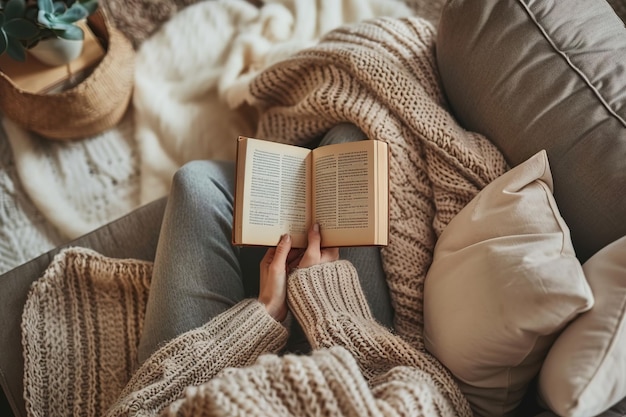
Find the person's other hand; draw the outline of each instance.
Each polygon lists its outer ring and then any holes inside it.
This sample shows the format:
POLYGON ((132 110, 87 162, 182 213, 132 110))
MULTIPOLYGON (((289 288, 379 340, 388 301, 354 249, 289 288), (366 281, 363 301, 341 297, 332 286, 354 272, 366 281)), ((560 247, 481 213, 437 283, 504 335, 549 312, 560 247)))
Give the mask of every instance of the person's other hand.
POLYGON ((286 291, 286 282, 289 264, 298 253, 298 251, 291 251, 291 240, 290 235, 286 234, 281 237, 277 247, 268 249, 260 264, 260 289, 258 299, 266 308, 269 314, 277 321, 282 322, 285 318, 287 314, 286 291))
POLYGON ((319 230, 319 226, 316 222, 309 230, 308 235, 308 246, 298 265, 299 268, 305 268, 322 263, 334 261, 339 259, 339 248, 327 248, 321 249, 321 236, 319 230))

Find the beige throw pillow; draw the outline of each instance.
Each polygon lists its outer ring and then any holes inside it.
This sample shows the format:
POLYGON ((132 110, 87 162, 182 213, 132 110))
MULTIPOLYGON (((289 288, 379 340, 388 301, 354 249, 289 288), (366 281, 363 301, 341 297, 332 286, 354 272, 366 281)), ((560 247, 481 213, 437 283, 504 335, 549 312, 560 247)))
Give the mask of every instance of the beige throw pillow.
POLYGON ((593 308, 576 319, 563 331, 549 351, 540 373, 539 386, 540 393, 545 402, 553 411, 562 416, 583 417, 598 415, 626 396, 626 235, 599 251, 582 266, 594 295, 595 303, 593 308))
POLYGON ((541 151, 489 184, 451 221, 438 240, 433 261, 425 281, 424 310, 426 347, 454 374, 476 413, 485 416, 503 416, 513 411, 519 404, 530 382, 536 375, 557 333, 580 313, 589 310, 593 303, 593 297, 573 248, 568 228, 560 215, 552 193, 552 180, 546 152, 541 151))

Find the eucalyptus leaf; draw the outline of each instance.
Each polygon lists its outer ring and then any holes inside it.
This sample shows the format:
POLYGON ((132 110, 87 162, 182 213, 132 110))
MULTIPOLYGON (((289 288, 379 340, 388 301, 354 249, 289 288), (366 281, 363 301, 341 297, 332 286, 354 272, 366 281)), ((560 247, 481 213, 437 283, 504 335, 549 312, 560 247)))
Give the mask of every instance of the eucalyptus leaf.
POLYGON ((0 29, 0 55, 4 53, 7 50, 8 46, 8 40, 7 36, 4 31, 0 29))
POLYGON ((37 17, 38 9, 35 7, 28 7, 24 16, 26 19, 30 21, 35 23, 37 21, 37 17))
POLYGON ((22 40, 27 40, 32 38, 36 36, 39 32, 37 26, 25 19, 19 18, 7 22, 3 28, 6 34, 17 39, 22 40))
POLYGON ((23 16, 26 8, 25 0, 9 0, 6 5, 4 12, 6 20, 7 21, 23 16))
POLYGON ((26 13, 24 14, 24 18, 29 20, 34 23, 37 22, 37 8, 35 7, 27 7, 26 9, 26 13))
POLYGON ((7 51, 10 57, 16 60, 21 62, 25 61, 26 57, 26 52, 23 46, 19 41, 14 38, 8 38, 8 46, 7 51))

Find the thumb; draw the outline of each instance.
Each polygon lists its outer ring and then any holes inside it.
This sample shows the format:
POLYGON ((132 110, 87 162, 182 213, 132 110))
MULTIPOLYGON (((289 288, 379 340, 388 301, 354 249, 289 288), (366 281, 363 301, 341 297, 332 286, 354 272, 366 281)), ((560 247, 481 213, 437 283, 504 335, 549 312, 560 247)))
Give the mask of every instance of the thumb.
POLYGON ((321 236, 319 232, 319 225, 318 223, 314 223, 308 232, 308 248, 311 247, 317 250, 319 250, 319 249, 321 245, 321 236))
POLYGON ((300 262, 299 267, 307 267, 318 264, 320 261, 320 251, 321 237, 319 231, 319 226, 316 222, 309 230, 308 235, 308 245, 306 249, 302 259, 300 262))
POLYGON ((289 234, 283 234, 275 250, 274 258, 278 263, 283 265, 286 264, 288 255, 291 249, 291 239, 289 234))

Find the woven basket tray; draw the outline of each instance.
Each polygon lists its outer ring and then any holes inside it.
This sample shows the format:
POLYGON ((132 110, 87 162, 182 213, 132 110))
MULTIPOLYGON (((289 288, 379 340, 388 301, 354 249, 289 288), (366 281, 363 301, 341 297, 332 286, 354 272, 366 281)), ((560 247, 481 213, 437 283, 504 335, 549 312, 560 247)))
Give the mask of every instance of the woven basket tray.
POLYGON ((24 128, 51 139, 66 140, 79 139, 97 134, 117 124, 126 111, 132 94, 134 77, 134 49, 124 35, 112 26, 103 11, 100 9, 88 18, 89 27, 102 42, 105 49, 105 55, 88 77, 74 87, 55 94, 34 94, 20 89, 4 74, 0 71, 0 110, 10 119, 24 128))

